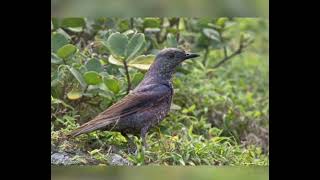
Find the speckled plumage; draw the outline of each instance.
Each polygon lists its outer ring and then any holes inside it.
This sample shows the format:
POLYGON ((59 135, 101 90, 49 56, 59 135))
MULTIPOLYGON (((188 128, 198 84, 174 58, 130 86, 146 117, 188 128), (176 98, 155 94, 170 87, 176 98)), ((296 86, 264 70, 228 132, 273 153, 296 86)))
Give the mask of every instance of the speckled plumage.
POLYGON ((137 87, 121 100, 110 107, 92 120, 82 125, 69 134, 73 137, 97 130, 119 131, 124 134, 140 134, 143 140, 145 146, 146 146, 145 137, 149 129, 159 123, 169 112, 173 94, 173 87, 171 81, 172 76, 175 71, 175 69, 180 63, 186 59, 197 57, 199 55, 184 52, 183 50, 172 48, 167 48, 158 53, 154 62, 142 81, 137 87))

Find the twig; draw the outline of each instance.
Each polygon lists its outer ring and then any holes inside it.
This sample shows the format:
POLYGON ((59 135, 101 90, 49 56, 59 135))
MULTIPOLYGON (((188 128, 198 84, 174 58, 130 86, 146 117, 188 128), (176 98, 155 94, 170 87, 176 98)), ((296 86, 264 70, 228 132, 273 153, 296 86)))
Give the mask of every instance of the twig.
POLYGON ((213 67, 214 69, 217 68, 232 58, 237 55, 242 53, 244 48, 248 47, 252 42, 249 43, 244 45, 241 41, 239 47, 239 48, 229 56, 227 56, 220 61, 213 67))
POLYGON ((126 75, 127 79, 128 86, 127 89, 127 94, 129 94, 131 87, 131 82, 129 73, 127 64, 125 60, 123 62, 126 75))

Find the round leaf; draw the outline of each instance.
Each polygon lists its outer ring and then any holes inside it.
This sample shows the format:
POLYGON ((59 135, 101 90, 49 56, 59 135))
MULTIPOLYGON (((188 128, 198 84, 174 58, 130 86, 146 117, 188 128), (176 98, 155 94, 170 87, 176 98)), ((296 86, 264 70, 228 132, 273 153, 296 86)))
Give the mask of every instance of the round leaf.
POLYGON ((112 79, 104 78, 104 82, 108 89, 114 93, 115 94, 117 94, 120 90, 120 85, 118 81, 114 79, 112 79))
POLYGON ((144 28, 159 28, 161 23, 161 22, 160 18, 144 18, 144 20, 143 24, 144 28))
POLYGON ((60 48, 65 45, 69 43, 68 42, 67 38, 63 35, 59 33, 53 33, 53 35, 51 37, 51 49, 54 53, 55 52, 60 48))
POLYGON ((75 53, 77 49, 74 45, 70 44, 66 44, 68 45, 65 45, 62 47, 58 49, 57 54, 60 58, 65 59, 69 57, 75 53))
POLYGON ((109 63, 110 63, 115 65, 124 66, 122 62, 120 62, 122 61, 115 58, 111 55, 110 55, 108 59, 109 63))
POLYGON ((161 31, 160 28, 146 28, 144 32, 149 35, 159 33, 161 31))
POLYGON ((183 18, 180 18, 179 20, 178 29, 181 31, 185 30, 185 23, 183 18))
POLYGON ((128 58, 127 59, 129 60, 137 56, 140 51, 141 53, 141 49, 143 49, 145 44, 144 45, 145 39, 144 34, 140 33, 138 33, 134 35, 133 36, 130 40, 127 47, 127 51, 126 53, 128 58))
POLYGON ((148 70, 150 66, 153 62, 155 58, 155 56, 153 55, 143 55, 139 56, 134 59, 128 63, 128 66, 137 68, 138 69, 144 70, 148 70))
POLYGON ((127 36, 128 37, 130 37, 136 33, 136 31, 131 29, 128 30, 122 33, 123 34, 127 36))
POLYGON ((121 32, 123 32, 129 29, 130 28, 129 21, 128 19, 124 19, 120 20, 117 24, 118 30, 121 32))
POLYGON ((209 38, 213 40, 220 41, 220 37, 218 32, 212 29, 208 28, 204 28, 203 31, 204 34, 209 38))
POLYGON ((82 93, 81 92, 76 90, 74 90, 70 91, 67 95, 68 99, 72 100, 76 100, 82 97, 82 93))
POLYGON ((144 74, 140 72, 137 72, 133 77, 132 81, 131 82, 134 87, 135 87, 143 80, 144 76, 144 74))
POLYGON ((83 77, 78 71, 79 70, 74 69, 76 68, 70 67, 69 66, 69 70, 72 74, 77 80, 80 84, 82 87, 83 88, 85 88, 87 85, 83 77))
POLYGON ((107 46, 113 56, 117 58, 123 59, 126 55, 125 53, 128 42, 128 37, 118 32, 110 35, 107 40, 107 46))
POLYGON ((94 58, 90 59, 86 64, 87 65, 85 65, 88 71, 102 72, 103 70, 103 68, 100 61, 98 59, 94 58))
POLYGON ((84 74, 84 79, 87 84, 92 85, 96 85, 102 82, 102 76, 97 73, 98 72, 93 71, 89 71, 84 74))
POLYGON ((61 23, 61 26, 65 28, 74 28, 83 27, 85 26, 85 22, 84 18, 64 18, 61 23))
POLYGON ((173 103, 171 103, 170 109, 173 110, 181 110, 181 107, 180 106, 173 103))
POLYGON ((223 27, 225 26, 225 24, 228 20, 228 18, 224 17, 220 18, 219 18, 216 23, 218 26, 223 27))

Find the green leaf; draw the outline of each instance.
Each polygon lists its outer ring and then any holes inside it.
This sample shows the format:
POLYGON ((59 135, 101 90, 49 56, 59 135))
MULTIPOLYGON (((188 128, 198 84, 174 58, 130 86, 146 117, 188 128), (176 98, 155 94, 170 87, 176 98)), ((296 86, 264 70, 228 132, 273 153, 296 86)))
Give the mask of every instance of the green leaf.
POLYGON ((143 24, 144 28, 159 28, 161 24, 161 22, 160 18, 144 18, 144 20, 143 24))
POLYGON ((176 34, 177 33, 177 29, 175 28, 170 28, 170 27, 166 29, 168 33, 171 33, 176 34))
POLYGON ((57 18, 52 18, 51 21, 52 25, 54 30, 59 28, 60 24, 60 20, 57 18))
POLYGON ((145 28, 145 31, 143 31, 147 34, 153 34, 157 33, 161 31, 160 28, 145 28))
POLYGON ((54 87, 58 85, 59 83, 60 82, 56 79, 55 79, 51 81, 51 87, 54 87))
POLYGON ((66 44, 68 45, 65 45, 62 47, 58 49, 57 53, 58 57, 63 58, 61 59, 65 59, 69 57, 75 53, 77 49, 74 45, 70 44, 66 44))
POLYGON ((125 65, 121 62, 122 61, 115 58, 111 55, 110 55, 108 59, 109 63, 116 65, 123 66, 125 65))
POLYGON ((185 30, 185 23, 183 18, 180 18, 179 20, 178 29, 181 31, 185 30))
POLYGON ((82 32, 83 30, 83 28, 81 27, 77 27, 71 28, 72 27, 68 28, 70 31, 77 32, 82 32))
POLYGON ((223 28, 224 26, 225 28, 225 24, 228 20, 228 18, 224 17, 220 18, 219 18, 216 23, 217 25, 223 28))
POLYGON ((222 28, 219 26, 215 24, 209 23, 208 22, 208 27, 210 27, 217 30, 221 30, 222 28))
POLYGON ((71 109, 73 110, 75 109, 71 106, 67 104, 63 101, 59 99, 57 99, 52 96, 51 97, 51 103, 56 104, 61 104, 66 107, 71 109))
POLYGON ((69 42, 71 39, 70 35, 63 30, 63 29, 60 28, 56 30, 56 33, 60 33, 60 34, 64 35, 64 36, 69 42))
POLYGON ((131 29, 128 30, 122 33, 123 34, 127 36, 128 37, 130 37, 136 33, 136 31, 131 29))
POLYGON ((173 103, 171 103, 170 109, 173 110, 181 110, 181 107, 180 106, 173 103))
POLYGON ((108 89, 114 93, 115 94, 117 94, 120 90, 120 86, 119 81, 118 81, 115 79, 108 78, 104 78, 104 82, 108 89))
POLYGON ((167 37, 167 41, 166 39, 168 47, 175 47, 175 49, 178 45, 176 38, 172 33, 168 33, 167 37))
POLYGON ((102 76, 96 72, 94 71, 89 71, 84 74, 84 79, 87 84, 92 85, 96 85, 102 82, 102 76))
POLYGON ((128 63, 128 66, 137 68, 138 69, 144 70, 148 70, 150 66, 153 62, 155 58, 155 55, 142 55, 140 56, 139 56, 132 60, 128 63))
POLYGON ((120 20, 117 24, 118 30, 121 32, 123 32, 129 29, 130 28, 129 24, 129 20, 127 19, 124 19, 120 20))
POLYGON ((138 55, 140 55, 137 53, 141 52, 141 49, 143 49, 145 44, 144 45, 145 39, 144 34, 140 33, 138 33, 134 35, 133 36, 130 40, 127 47, 127 51, 126 53, 128 58, 126 59, 128 60, 132 59, 138 55))
POLYGON ((208 28, 204 28, 203 31, 203 32, 206 36, 207 37, 213 40, 219 41, 220 43, 220 37, 218 32, 212 29, 208 28))
POLYGON ((140 72, 138 72, 135 74, 134 75, 131 82, 133 86, 134 87, 135 87, 143 80, 144 76, 144 74, 140 72))
POLYGON ((64 18, 61 23, 61 27, 68 28, 77 28, 81 27, 81 28, 85 26, 85 19, 83 18, 64 18))
POLYGON ((111 34, 108 38, 107 42, 107 46, 113 56, 117 58, 123 59, 127 56, 126 55, 125 53, 128 42, 128 40, 127 36, 124 35, 119 33, 120 32, 118 32, 111 34))
POLYGON ((69 43, 69 42, 66 37, 62 34, 58 33, 53 33, 51 37, 51 51, 55 52, 60 48, 65 45, 69 43))
POLYGON ((83 77, 78 71, 79 70, 74 69, 76 68, 70 67, 69 66, 69 70, 72 74, 77 80, 80 84, 82 87, 83 88, 85 88, 87 85, 83 77))
POLYGON ((103 68, 100 61, 98 59, 94 58, 93 58, 89 60, 88 61, 85 66, 86 66, 87 70, 89 71, 102 72, 103 70, 103 68))
POLYGON ((51 54, 51 63, 54 64, 60 64, 63 62, 59 57, 58 58, 56 54, 52 53, 51 54))
POLYGON ((72 100, 76 100, 82 97, 82 92, 78 90, 74 90, 70 91, 67 95, 68 99, 72 100))

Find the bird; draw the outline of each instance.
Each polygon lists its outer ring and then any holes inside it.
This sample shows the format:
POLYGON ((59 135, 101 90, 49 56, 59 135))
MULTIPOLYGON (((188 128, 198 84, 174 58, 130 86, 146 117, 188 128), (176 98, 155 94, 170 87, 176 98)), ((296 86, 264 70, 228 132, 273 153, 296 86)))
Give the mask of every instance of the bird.
POLYGON ((142 81, 127 95, 119 101, 112 105, 104 111, 91 120, 85 123, 71 132, 67 137, 75 137, 80 135, 98 130, 107 131, 115 131, 119 132, 127 138, 129 134, 136 135, 140 135, 144 146, 146 149, 148 146, 146 140, 146 136, 149 130, 157 125, 166 117, 169 112, 174 92, 172 81, 173 74, 174 74, 178 65, 188 59, 199 57, 199 54, 187 52, 181 49, 175 48, 165 48, 157 53, 155 59, 146 73, 142 81))

